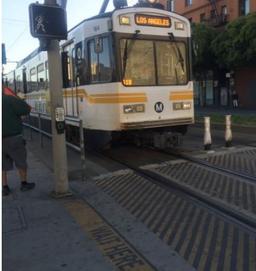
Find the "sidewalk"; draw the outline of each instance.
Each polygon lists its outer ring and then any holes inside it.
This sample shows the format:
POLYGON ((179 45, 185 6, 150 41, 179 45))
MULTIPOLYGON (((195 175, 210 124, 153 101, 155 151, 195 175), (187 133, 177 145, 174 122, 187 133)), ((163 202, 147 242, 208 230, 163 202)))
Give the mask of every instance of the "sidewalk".
POLYGON ((202 107, 196 106, 195 109, 195 114, 201 116, 203 116, 207 114, 216 114, 214 113, 220 114, 224 114, 222 115, 229 114, 234 115, 245 116, 256 117, 256 109, 254 110, 250 110, 239 108, 232 108, 214 107, 202 107))
POLYGON ((49 195, 53 188, 52 181, 53 174, 38 160, 29 152, 29 180, 36 182, 36 187, 33 191, 21 192, 19 189, 19 182, 15 171, 11 172, 9 179, 9 185, 12 190, 12 195, 3 198, 3 271, 23 271, 62 270, 112 270, 111 266, 105 261, 91 240, 87 237, 79 226, 73 221, 68 213, 63 207, 61 202, 50 197, 49 195))
POLYGON ((247 130, 249 134, 250 133, 255 133, 256 131, 256 110, 247 110, 238 108, 234 109, 235 108, 203 107, 195 107, 195 114, 196 124, 194 125, 201 127, 204 125, 204 117, 209 116, 211 119, 211 123, 214 127, 216 129, 221 129, 225 128, 225 115, 231 115, 231 119, 232 125, 233 128, 238 130, 238 131, 242 128, 247 130))
POLYGON ((12 195, 3 198, 2 202, 3 222, 3 271, 58 271, 63 270, 76 271, 82 270, 91 271, 135 270, 186 271, 194 270, 174 251, 160 240, 139 221, 105 194, 91 181, 84 182, 74 181, 69 184, 73 194, 72 198, 54 199, 49 196, 53 188, 53 173, 29 151, 28 155, 29 173, 29 181, 36 181, 36 187, 33 191, 20 192, 19 187, 19 182, 15 171, 9 173, 9 185, 12 190, 12 195))

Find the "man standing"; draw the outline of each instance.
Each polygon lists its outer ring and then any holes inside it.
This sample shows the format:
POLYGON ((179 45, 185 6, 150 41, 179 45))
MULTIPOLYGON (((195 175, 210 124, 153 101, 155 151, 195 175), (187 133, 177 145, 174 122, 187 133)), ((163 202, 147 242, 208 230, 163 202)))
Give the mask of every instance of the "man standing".
POLYGON ((25 145, 22 135, 22 123, 21 116, 29 114, 30 110, 30 106, 24 101, 18 97, 11 95, 6 95, 3 90, 2 101, 2 186, 2 195, 5 196, 10 193, 10 189, 7 182, 7 171, 12 170, 14 162, 18 170, 21 182, 21 191, 26 191, 35 188, 35 183, 31 183, 27 182, 27 164, 26 159, 27 157, 25 145))

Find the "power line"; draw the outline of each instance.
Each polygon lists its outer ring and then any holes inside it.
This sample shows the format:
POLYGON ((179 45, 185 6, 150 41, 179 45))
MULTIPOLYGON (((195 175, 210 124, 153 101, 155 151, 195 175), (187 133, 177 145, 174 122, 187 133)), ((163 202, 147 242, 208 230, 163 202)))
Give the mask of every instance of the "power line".
POLYGON ((15 41, 7 48, 8 52, 16 43, 23 35, 27 30, 27 26, 26 26, 19 36, 15 39, 15 41))
POLYGON ((22 23, 27 23, 29 22, 25 20, 21 20, 9 18, 3 18, 2 20, 7 22, 22 23))

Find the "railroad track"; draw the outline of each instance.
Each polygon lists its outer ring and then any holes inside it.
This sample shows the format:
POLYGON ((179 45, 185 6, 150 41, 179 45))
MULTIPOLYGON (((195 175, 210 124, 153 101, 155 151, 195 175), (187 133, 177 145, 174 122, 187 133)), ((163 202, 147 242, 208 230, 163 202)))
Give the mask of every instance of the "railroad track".
MULTIPOLYGON (((151 166, 139 167, 134 166, 126 162, 116 158, 110 155, 106 155, 100 154, 104 158, 110 159, 113 161, 122 165, 126 168, 131 169, 135 174, 167 188, 175 189, 197 200, 198 201, 203 203, 211 208, 215 209, 236 220, 243 223, 248 226, 256 229, 256 205, 255 208, 255 214, 251 217, 251 213, 241 212, 239 209, 241 208, 234 208, 229 205, 222 202, 221 203, 213 197, 208 197, 208 195, 200 192, 201 191, 194 188, 176 180, 171 177, 167 175, 162 173, 161 171, 155 170, 151 166)), ((239 175, 235 175, 237 176, 242 177, 239 175)), ((225 172, 224 170, 220 172, 225 172)))
POLYGON ((128 162, 119 159, 109 154, 101 156, 123 165, 123 167, 132 170, 128 172, 110 176, 96 181, 96 184, 105 192, 115 199, 120 205, 128 210, 141 221, 161 239, 165 243, 173 248, 192 265, 198 270, 245 270, 249 271, 253 270, 256 266, 254 255, 256 246, 256 216, 253 218, 228 205, 223 204, 196 191, 184 185, 149 167, 137 167, 132 165, 128 162))
POLYGON ((251 271, 256 269, 255 255, 256 251, 256 201, 255 196, 256 190, 253 182, 238 176, 227 177, 228 173, 222 172, 215 173, 217 181, 210 176, 209 182, 205 181, 210 171, 215 170, 181 159, 172 161, 173 163, 165 163, 151 167, 140 167, 134 166, 124 160, 110 155, 96 154, 104 159, 110 159, 120 164, 124 167, 132 170, 128 173, 123 173, 99 179, 95 182, 104 192, 112 197, 122 206, 135 216, 151 230, 165 243, 177 251, 187 261, 199 271, 236 270, 251 271), (225 195, 225 190, 229 190, 233 182, 240 183, 240 194, 243 198, 236 200, 237 185, 231 189, 233 193, 225 195), (199 174, 198 178, 204 177, 193 186, 191 181, 194 176, 188 168, 199 174), (219 192, 220 199, 217 195, 213 195, 214 187, 219 187, 223 193, 219 192), (242 195, 245 185, 250 197, 242 195), (219 185, 218 180, 227 185, 219 185), (240 179, 234 181, 234 178, 240 179), (184 174, 187 170, 186 177, 184 174))
MULTIPOLYGON (((179 159, 182 159, 186 161, 192 162, 192 163, 207 167, 219 172, 225 173, 232 176, 242 178, 252 182, 256 183, 256 176, 254 175, 246 174, 242 173, 244 172, 234 171, 234 169, 229 169, 225 167, 221 166, 214 165, 214 164, 204 159, 200 159, 190 155, 186 155, 186 154, 175 151, 169 150, 167 151, 161 150, 158 151, 162 152, 166 154, 169 154, 179 159)), ((256 153, 256 147, 255 149, 255 155, 256 153)))

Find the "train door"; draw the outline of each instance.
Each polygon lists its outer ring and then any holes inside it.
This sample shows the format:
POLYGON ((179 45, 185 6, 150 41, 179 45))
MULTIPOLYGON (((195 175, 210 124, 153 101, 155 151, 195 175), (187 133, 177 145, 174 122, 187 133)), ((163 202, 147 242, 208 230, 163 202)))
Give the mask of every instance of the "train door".
POLYGON ((22 77, 23 87, 23 91, 26 95, 27 91, 27 79, 26 68, 23 68, 22 71, 22 77))
POLYGON ((64 93, 64 104, 65 112, 67 116, 77 117, 78 116, 77 103, 77 98, 78 100, 75 81, 75 77, 74 62, 75 64, 74 56, 75 52, 74 48, 74 44, 73 42, 63 46, 62 55, 62 62, 63 82, 63 86, 65 90, 64 93))

